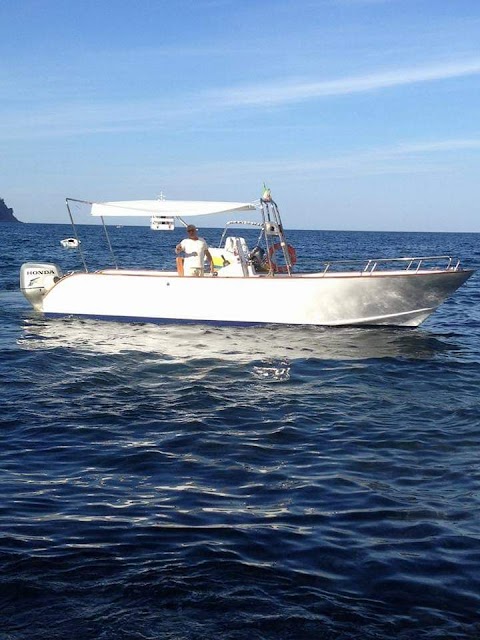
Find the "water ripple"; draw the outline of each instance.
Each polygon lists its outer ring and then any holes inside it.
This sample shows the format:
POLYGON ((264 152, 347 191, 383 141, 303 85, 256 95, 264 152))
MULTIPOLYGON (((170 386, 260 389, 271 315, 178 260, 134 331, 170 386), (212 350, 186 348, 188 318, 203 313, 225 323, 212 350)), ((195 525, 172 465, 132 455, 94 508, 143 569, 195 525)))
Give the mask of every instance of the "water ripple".
MULTIPOLYGON (((115 324, 70 319, 46 321, 32 313, 16 290, 18 275, 3 272, 0 347, 1 412, 0 597, 4 638, 11 640, 87 638, 199 640, 322 639, 474 640, 480 636, 479 476, 477 446, 480 434, 480 310, 477 275, 422 328, 414 331, 359 329, 265 328, 234 331, 222 328, 115 324)), ((397 241, 397 234, 358 234, 358 251, 397 241)), ((133 230, 131 239, 154 261, 158 247, 146 230, 133 230)), ((437 253, 442 234, 407 236, 427 253, 437 253)), ((479 263, 475 235, 447 237, 479 263)), ((347 237, 330 235, 333 248, 342 254, 347 237)), ((6 246, 6 265, 14 264, 19 245, 6 246)), ((295 246, 317 241, 296 231, 295 246)), ((36 225, 22 225, 22 233, 34 233, 36 225)))

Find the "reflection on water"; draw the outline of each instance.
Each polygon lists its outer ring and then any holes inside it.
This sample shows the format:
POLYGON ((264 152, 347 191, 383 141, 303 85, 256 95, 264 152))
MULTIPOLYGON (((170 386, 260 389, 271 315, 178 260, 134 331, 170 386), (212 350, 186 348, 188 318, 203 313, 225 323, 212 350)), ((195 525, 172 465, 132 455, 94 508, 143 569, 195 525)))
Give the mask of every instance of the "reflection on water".
POLYGON ((284 382, 290 379, 290 366, 287 360, 275 363, 274 361, 268 363, 268 366, 253 366, 253 375, 257 378, 264 381, 266 380, 274 382, 284 382))
POLYGON ((216 327, 197 325, 167 325, 123 323, 72 318, 49 320, 34 315, 24 319, 23 333, 17 344, 26 349, 49 349, 66 348, 84 352, 111 354, 131 351, 152 354, 162 358, 189 361, 197 359, 213 358, 233 362, 248 362, 259 359, 268 361, 280 377, 288 376, 288 372, 279 370, 288 367, 287 363, 297 359, 327 359, 340 360, 400 357, 419 359, 433 357, 436 353, 459 350, 458 344, 449 344, 444 336, 437 336, 423 329, 351 328, 285 327, 252 327, 248 328, 216 327))

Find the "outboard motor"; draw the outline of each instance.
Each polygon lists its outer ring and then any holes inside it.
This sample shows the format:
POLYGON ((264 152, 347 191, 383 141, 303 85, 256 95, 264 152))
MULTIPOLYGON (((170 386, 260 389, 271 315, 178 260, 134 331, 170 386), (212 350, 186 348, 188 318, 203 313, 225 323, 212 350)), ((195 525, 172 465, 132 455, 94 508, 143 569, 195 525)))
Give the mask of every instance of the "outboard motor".
POLYGON ((54 264, 40 263, 25 263, 21 266, 20 275, 20 289, 35 310, 42 311, 42 301, 47 292, 52 289, 55 284, 63 276, 62 272, 58 266, 54 264))

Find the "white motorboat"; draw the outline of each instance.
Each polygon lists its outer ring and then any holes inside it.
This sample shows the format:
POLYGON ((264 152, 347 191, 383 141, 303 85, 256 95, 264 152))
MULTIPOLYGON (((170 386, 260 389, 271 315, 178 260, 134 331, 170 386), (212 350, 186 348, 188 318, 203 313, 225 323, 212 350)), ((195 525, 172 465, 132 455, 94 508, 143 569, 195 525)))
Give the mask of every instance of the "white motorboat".
POLYGON ((76 238, 70 237, 71 238, 67 238, 60 241, 61 246, 65 248, 78 248, 79 245, 81 241, 80 240, 76 238))
MULTIPOLYGON (((150 219, 150 229, 154 231, 173 231, 175 227, 175 217, 171 215, 168 216, 164 215, 152 215, 150 219)), ((158 197, 158 200, 165 201, 165 197, 162 191, 158 197)))
POLYGON ((35 309, 47 316, 68 316, 89 317, 126 321, 183 322, 245 325, 262 324, 336 326, 367 326, 378 325, 412 327, 418 326, 472 275, 472 270, 462 268, 458 259, 448 256, 430 256, 370 259, 363 261, 326 261, 315 272, 295 272, 296 253, 287 242, 278 208, 267 189, 258 202, 204 202, 157 200, 97 203, 67 199, 67 206, 75 235, 78 240, 70 205, 73 201, 90 206, 92 215, 101 217, 116 267, 90 272, 80 245, 84 271, 64 274, 57 265, 49 263, 26 263, 21 267, 20 288, 35 309), (258 222, 234 221, 228 223, 218 246, 209 248, 215 263, 215 276, 183 277, 176 271, 121 269, 117 265, 104 220, 105 216, 170 216, 186 226, 185 217, 231 212, 254 212, 258 214, 258 222), (238 227, 244 224, 259 230, 257 246, 249 248, 244 237, 238 234, 238 227))
POLYGON ((156 215, 151 217, 150 222, 150 226, 151 230, 158 231, 173 231, 175 227, 175 221, 174 217, 170 216, 158 216, 156 215))

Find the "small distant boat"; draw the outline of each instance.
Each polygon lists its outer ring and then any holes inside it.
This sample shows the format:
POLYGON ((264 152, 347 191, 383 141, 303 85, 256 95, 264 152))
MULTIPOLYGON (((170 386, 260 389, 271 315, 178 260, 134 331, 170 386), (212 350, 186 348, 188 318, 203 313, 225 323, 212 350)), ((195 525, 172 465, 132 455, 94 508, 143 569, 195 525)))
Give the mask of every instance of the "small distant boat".
POLYGON ((65 248, 77 248, 79 245, 80 241, 75 238, 67 238, 60 241, 61 246, 65 248))
POLYGON ((158 231, 164 230, 165 231, 173 231, 175 227, 175 222, 174 217, 170 216, 161 216, 153 215, 150 220, 150 226, 151 230, 158 231))
MULTIPOLYGON (((157 215, 153 214, 150 219, 150 229, 154 231, 173 231, 175 228, 175 217, 172 215, 157 215)), ((158 197, 158 201, 165 202, 165 197, 162 191, 158 197)))

